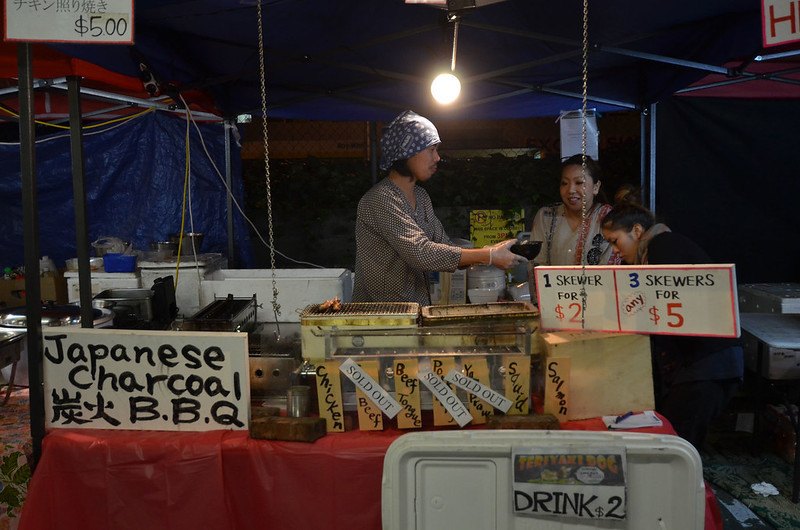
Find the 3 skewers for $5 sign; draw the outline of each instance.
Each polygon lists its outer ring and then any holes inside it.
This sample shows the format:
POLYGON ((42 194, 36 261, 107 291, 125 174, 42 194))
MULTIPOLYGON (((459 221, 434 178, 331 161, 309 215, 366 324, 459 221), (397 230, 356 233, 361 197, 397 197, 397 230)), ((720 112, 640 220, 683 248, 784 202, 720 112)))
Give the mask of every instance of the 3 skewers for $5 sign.
POLYGON ((537 294, 542 328, 546 330, 586 330, 725 337, 739 337, 740 328, 734 264, 699 265, 585 266, 540 266, 535 269, 537 294))

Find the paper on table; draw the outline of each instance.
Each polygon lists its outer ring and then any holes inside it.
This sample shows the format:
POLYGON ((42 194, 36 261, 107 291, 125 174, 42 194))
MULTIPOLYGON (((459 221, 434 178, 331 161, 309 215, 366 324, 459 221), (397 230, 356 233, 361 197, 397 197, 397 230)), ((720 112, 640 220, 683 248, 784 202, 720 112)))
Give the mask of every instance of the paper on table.
POLYGON ((603 416, 602 419, 608 429, 616 430, 625 429, 633 429, 637 428, 662 426, 663 422, 654 412, 650 410, 628 416, 628 417, 618 422, 616 421, 619 416, 603 416))

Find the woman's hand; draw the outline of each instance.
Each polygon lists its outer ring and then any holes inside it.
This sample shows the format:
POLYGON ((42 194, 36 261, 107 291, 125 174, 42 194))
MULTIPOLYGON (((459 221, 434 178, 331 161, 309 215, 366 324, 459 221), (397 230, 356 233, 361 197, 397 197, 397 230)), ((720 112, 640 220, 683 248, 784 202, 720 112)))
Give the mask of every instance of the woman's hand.
POLYGON ((518 242, 517 239, 509 239, 493 245, 489 247, 490 251, 490 259, 489 263, 494 266, 504 270, 508 270, 524 260, 524 258, 518 255, 513 253, 509 250, 512 245, 518 242))

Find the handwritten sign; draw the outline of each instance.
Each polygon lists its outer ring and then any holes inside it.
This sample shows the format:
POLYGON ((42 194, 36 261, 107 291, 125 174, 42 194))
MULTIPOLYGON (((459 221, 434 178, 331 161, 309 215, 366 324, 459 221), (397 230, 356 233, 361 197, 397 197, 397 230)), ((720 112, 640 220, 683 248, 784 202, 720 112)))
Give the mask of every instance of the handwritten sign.
POLYGON ((43 364, 46 422, 48 427, 185 431, 204 431, 222 429, 248 429, 250 395, 248 369, 247 336, 239 333, 225 333, 58 328, 43 334, 44 353, 43 364))
POLYGON ((361 427, 361 411, 365 411, 369 417, 369 423, 374 423, 374 427, 378 428, 377 422, 381 420, 380 411, 393 419, 403 407, 383 389, 377 381, 379 365, 379 361, 362 361, 363 368, 352 359, 348 359, 340 365, 341 372, 352 381, 362 394, 357 396, 359 407, 360 429, 361 427), (369 411, 365 408, 369 405, 363 401, 367 400, 377 407, 377 411, 369 411))
POLYGON ((546 361, 545 382, 544 412, 552 414, 560 421, 566 421, 570 419, 569 398, 571 359, 567 357, 563 358, 551 358, 546 361))
POLYGON ((317 365, 315 370, 319 412, 321 417, 326 420, 326 428, 327 432, 345 432, 344 414, 344 410, 339 372, 339 361, 327 361, 317 365))
MULTIPOLYGON (((471 393, 470 395, 504 412, 508 411, 511 406, 512 402, 499 393, 475 379, 465 375, 455 370, 453 370, 446 375, 446 380, 463 389, 471 393)), ((491 409, 480 408, 476 407, 473 412, 484 414, 486 410, 491 411, 491 409)), ((480 359, 485 363, 486 359, 480 359)))
POLYGON ((509 415, 525 415, 529 413, 530 407, 530 383, 531 361, 530 355, 503 356, 503 377, 505 393, 506 398, 512 402, 512 406, 505 413, 509 415))
POLYGON ((418 377, 418 361, 415 359, 396 359, 394 362, 395 393, 397 401, 401 404, 402 410, 397 417, 397 428, 402 429, 418 428, 422 427, 422 411, 420 395, 420 387, 418 377))
POLYGON ((459 426, 463 427, 470 422, 473 418, 467 409, 454 392, 441 377, 429 371, 420 372, 420 380, 432 394, 435 401, 439 401, 445 408, 459 426))
POLYGON ((85 1, 45 0, 5 0, 5 40, 10 41, 51 42, 68 42, 86 44, 133 44, 134 26, 134 0, 106 0, 94 2, 85 1))
POLYGON ((642 333, 723 337, 739 337, 740 326, 734 264, 713 265, 681 265, 556 267, 542 266, 535 269, 538 298, 542 328, 549 330, 582 330, 636 332, 642 333))
POLYGON ((470 210, 470 239, 477 248, 496 243, 515 237, 521 231, 525 230, 523 208, 508 211, 502 210, 470 210))
MULTIPOLYGON (((455 420, 445 407, 441 401, 433 398, 432 402, 434 422, 434 426, 451 426, 456 424, 455 420)), ((430 359, 431 372, 443 379, 448 372, 455 368, 455 359, 452 357, 445 357, 437 358, 435 357, 430 359)))
POLYGON ((782 45, 794 42, 800 41, 800 0, 762 0, 761 4, 762 12, 762 42, 765 47, 782 45))
POLYGON ((586 446, 580 447, 541 449, 514 449, 512 461, 513 469, 513 511, 515 515, 527 515, 591 519, 621 520, 627 517, 626 480, 626 455, 625 450, 586 446))

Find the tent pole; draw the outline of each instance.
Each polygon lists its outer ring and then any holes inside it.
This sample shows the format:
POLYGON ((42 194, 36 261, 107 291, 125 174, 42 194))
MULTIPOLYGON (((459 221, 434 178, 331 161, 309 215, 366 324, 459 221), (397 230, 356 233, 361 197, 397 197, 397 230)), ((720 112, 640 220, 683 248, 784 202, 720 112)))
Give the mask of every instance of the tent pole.
POLYGON ((656 109, 657 103, 650 104, 650 170, 649 195, 649 208, 655 215, 656 211, 656 129, 656 109))
POLYGON ((27 331, 26 340, 29 370, 30 406, 30 425, 32 440, 32 459, 29 466, 33 471, 41 456, 42 442, 45 432, 44 423, 44 401, 42 367, 42 314, 39 257, 39 232, 35 154, 35 138, 32 63, 32 49, 30 44, 24 42, 17 45, 17 55, 19 84, 19 121, 21 178, 23 218, 25 283, 26 297, 26 319, 27 331))
POLYGON ((641 109, 640 114, 640 194, 639 199, 642 199, 647 188, 647 157, 648 153, 647 144, 647 131, 648 110, 646 107, 641 109))
POLYGON ((68 88, 71 158, 76 239, 79 277, 79 290, 81 314, 81 328, 92 328, 94 319, 92 302, 91 277, 89 266, 89 245, 85 183, 84 156, 82 138, 82 130, 81 95, 80 78, 76 76, 69 76, 67 80, 68 88))
POLYGON ((225 172, 225 176, 228 192, 226 195, 227 221, 228 245, 228 263, 230 268, 236 268, 236 262, 234 244, 233 211, 232 196, 233 191, 232 182, 231 153, 231 141, 230 137, 231 133, 230 129, 236 125, 233 121, 227 119, 223 122, 224 138, 225 172))

